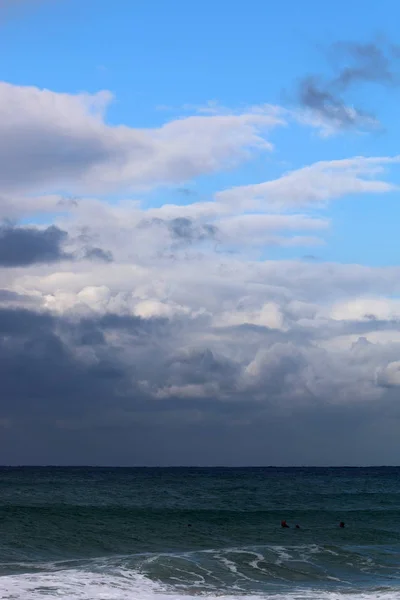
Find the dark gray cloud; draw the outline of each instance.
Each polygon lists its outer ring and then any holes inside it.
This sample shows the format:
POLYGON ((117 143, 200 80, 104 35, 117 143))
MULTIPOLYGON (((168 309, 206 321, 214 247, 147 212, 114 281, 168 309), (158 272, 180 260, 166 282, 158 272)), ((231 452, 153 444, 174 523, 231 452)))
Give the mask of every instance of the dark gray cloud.
POLYGON ((29 130, 15 127, 12 129, 4 123, 2 127, 8 137, 9 142, 8 149, 6 144, 0 144, 1 179, 2 185, 6 189, 16 185, 17 178, 21 175, 22 168, 20 163, 15 158, 17 152, 24 148, 25 156, 29 153, 30 159, 27 167, 26 180, 33 186, 40 186, 42 180, 52 183, 71 177, 75 174, 79 177, 94 165, 106 160, 110 154, 103 141, 95 137, 78 140, 71 137, 68 133, 54 132, 55 127, 51 124, 46 128, 40 122, 36 127, 34 123, 29 130))
POLYGON ((34 227, 20 227, 9 225, 4 225, 0 227, 0 265, 4 267, 14 267, 31 265, 35 263, 50 263, 61 260, 71 258, 71 256, 63 251, 62 247, 68 237, 67 233, 55 226, 50 226, 45 229, 41 229, 34 227))
POLYGON ((328 120, 341 127, 347 127, 352 126, 359 122, 362 117, 371 116, 359 109, 351 111, 344 101, 338 94, 336 90, 326 83, 320 78, 310 76, 303 79, 299 85, 299 101, 302 106, 315 112, 320 116, 328 120))
POLYGON ((195 197, 199 194, 194 190, 189 188, 184 187, 176 189, 178 190, 176 191, 183 196, 188 197, 195 197))
POLYGON ((192 221, 191 219, 181 217, 170 220, 167 225, 173 237, 179 240, 191 242, 192 241, 201 241, 209 239, 215 239, 218 232, 218 228, 211 224, 199 224, 192 221))
MULTIPOLYGON (((102 248, 97 245, 99 236, 95 233, 94 233, 90 227, 86 226, 78 228, 78 234, 72 238, 81 248, 75 252, 75 258, 83 260, 93 260, 108 263, 113 262, 114 258, 111 251, 102 248)), ((72 201, 76 203, 75 199, 69 199, 68 202, 72 201)))
POLYGON ((381 42, 360 43, 352 42, 338 42, 331 47, 334 54, 340 59, 342 56, 347 60, 353 61, 353 64, 344 66, 333 80, 335 86, 344 90, 359 82, 369 82, 380 83, 384 85, 394 85, 399 83, 398 76, 394 68, 395 66, 394 60, 398 57, 398 47, 390 45, 385 45, 381 42))
POLYGON ((90 246, 84 249, 84 258, 91 260, 95 260, 104 262, 108 262, 108 263, 113 261, 113 256, 111 252, 98 247, 90 247, 90 246))
POLYGON ((246 327, 231 328, 219 336, 218 348, 209 341, 200 342, 206 326, 210 338, 214 330, 205 320, 149 319, 112 314, 80 318, 61 317, 29 310, 0 308, 0 377, 2 388, 0 400, 0 449, 3 461, 12 463, 173 464, 252 464, 347 463, 357 461, 353 456, 360 456, 363 462, 388 462, 393 446, 393 436, 386 423, 399 419, 393 374, 388 387, 388 377, 371 375, 378 364, 386 364, 398 354, 398 345, 380 354, 376 346, 362 339, 346 354, 330 353, 313 345, 311 334, 280 332, 259 328, 258 334, 246 327))
POLYGON ((319 256, 311 254, 307 254, 302 257, 303 260, 310 261, 318 261, 322 259, 319 256))
POLYGON ((339 127, 349 127, 355 125, 368 118, 373 118, 373 114, 360 108, 350 107, 345 98, 345 93, 358 84, 367 83, 373 83, 387 87, 396 86, 399 82, 396 63, 399 56, 398 47, 380 41, 367 43, 349 42, 338 42, 332 46, 331 53, 334 57, 335 74, 329 80, 315 75, 308 75, 299 82, 298 97, 301 106, 313 111, 324 119, 332 122, 339 127))
POLYGON ((22 304, 26 304, 30 305, 39 303, 38 299, 32 296, 17 293, 17 292, 6 289, 0 289, 0 305, 13 305, 21 303, 22 304))
POLYGON ((63 260, 91 260, 109 263, 113 261, 112 253, 99 247, 88 244, 84 244, 82 248, 74 252, 64 252, 63 247, 69 239, 68 233, 53 225, 43 229, 31 226, 24 226, 2 225, 0 229, 0 266, 7 267, 14 267, 27 266, 40 263, 45 263, 49 264, 63 260))
POLYGON ((179 243, 188 244, 210 240, 216 240, 218 235, 218 229, 215 225, 206 223, 200 223, 186 217, 178 217, 171 219, 164 219, 160 218, 144 219, 139 223, 138 228, 143 229, 154 227, 164 228, 169 233, 173 240, 179 243))

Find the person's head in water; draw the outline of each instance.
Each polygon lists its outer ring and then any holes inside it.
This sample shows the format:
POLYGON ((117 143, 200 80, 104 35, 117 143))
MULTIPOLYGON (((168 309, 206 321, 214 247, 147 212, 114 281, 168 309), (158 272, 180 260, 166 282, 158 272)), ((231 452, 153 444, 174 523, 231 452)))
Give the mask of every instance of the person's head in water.
POLYGON ((281 527, 283 528, 287 528, 289 527, 286 521, 287 520, 282 520, 281 523, 281 527))
POLYGON ((298 524, 296 524, 295 528, 298 529, 300 529, 300 525, 298 524))
POLYGON ((345 524, 342 520, 339 524, 340 529, 341 528, 344 528, 345 526, 345 524))

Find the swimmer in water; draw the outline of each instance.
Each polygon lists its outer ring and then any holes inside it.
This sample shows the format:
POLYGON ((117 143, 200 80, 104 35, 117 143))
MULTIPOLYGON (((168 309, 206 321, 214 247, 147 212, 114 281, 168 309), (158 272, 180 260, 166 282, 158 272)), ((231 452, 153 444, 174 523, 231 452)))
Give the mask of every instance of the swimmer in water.
POLYGON ((340 529, 341 528, 344 528, 345 526, 345 524, 342 520, 339 524, 340 529))
POLYGON ((289 528, 289 526, 286 521, 287 520, 282 520, 281 523, 281 527, 284 528, 289 528))
POLYGON ((296 524, 295 528, 298 529, 300 529, 300 525, 298 524, 296 524))

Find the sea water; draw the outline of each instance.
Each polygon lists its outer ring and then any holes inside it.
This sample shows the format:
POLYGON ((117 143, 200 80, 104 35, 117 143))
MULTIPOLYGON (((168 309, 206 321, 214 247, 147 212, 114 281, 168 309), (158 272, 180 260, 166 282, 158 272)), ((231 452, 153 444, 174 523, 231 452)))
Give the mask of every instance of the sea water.
POLYGON ((187 600, 192 597, 239 599, 337 599, 400 598, 400 468, 365 468, 305 469, 263 468, 233 469, 218 468, 124 469, 98 468, 2 468, 0 472, 0 599, 100 599, 187 600), (282 529, 279 522, 285 518, 291 528, 282 529), (346 528, 338 528, 343 519, 346 528))

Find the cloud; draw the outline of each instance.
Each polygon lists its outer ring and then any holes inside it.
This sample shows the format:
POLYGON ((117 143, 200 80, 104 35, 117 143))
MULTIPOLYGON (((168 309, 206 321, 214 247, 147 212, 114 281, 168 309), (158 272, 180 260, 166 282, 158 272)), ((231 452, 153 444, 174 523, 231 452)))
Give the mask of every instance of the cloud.
POLYGON ((71 218, 78 218, 88 227, 102 227, 106 219, 122 229, 136 227, 137 232, 156 227, 161 234, 161 227, 177 238, 184 235, 199 239, 218 238, 220 221, 226 220, 224 227, 240 219, 247 225, 251 222, 260 229, 265 226, 265 230, 281 229, 286 220, 289 229, 295 230, 294 223, 301 229, 322 229, 327 225, 315 218, 313 222, 305 215, 289 215, 279 222, 273 213, 266 217, 265 213, 315 206, 324 207, 328 202, 352 194, 395 192, 398 186, 384 179, 388 168, 400 162, 400 156, 359 157, 317 162, 286 173, 275 179, 261 183, 238 186, 216 192, 214 198, 207 201, 192 201, 187 204, 164 204, 157 208, 146 208, 138 201, 123 201, 113 206, 95 199, 83 198, 77 200, 51 194, 26 197, 22 195, 0 195, 0 217, 11 219, 31 216, 37 214, 56 216, 63 227, 70 225, 71 218), (257 215, 261 215, 258 222, 257 215))
MULTIPOLYGON (((324 233, 330 226, 329 219, 303 214, 293 214, 293 209, 324 208, 330 201, 350 195, 370 193, 388 193, 398 188, 387 179, 387 169, 400 161, 399 156, 383 157, 361 157, 318 162, 284 174, 279 178, 262 183, 239 186, 218 192, 207 202, 194 200, 187 204, 165 204, 157 208, 148 208, 137 201, 123 201, 119 203, 108 204, 95 199, 82 198, 69 203, 57 196, 30 198, 31 211, 36 204, 40 210, 55 211, 57 227, 69 232, 69 240, 75 244, 69 249, 77 259, 88 258, 106 261, 118 261, 134 260, 137 265, 162 255, 175 259, 191 247, 193 251, 233 251, 270 246, 295 247, 315 246, 324 243, 324 233), (287 211, 291 214, 275 214, 287 211)), ((13 203, 7 203, 18 212, 18 199, 13 203)), ((21 203, 20 214, 27 209, 25 200, 21 203)))
POLYGON ((194 240, 215 239, 218 232, 217 228, 213 225, 209 224, 205 224, 196 228, 191 220, 183 217, 171 219, 168 225, 173 236, 179 240, 185 240, 190 241, 194 240))
POLYGON ((267 106, 239 114, 219 114, 207 116, 192 116, 169 122, 158 128, 150 129, 137 129, 124 126, 109 126, 105 121, 106 110, 112 99, 110 92, 104 91, 92 95, 59 93, 33 87, 17 86, 2 82, 0 86, 0 179, 3 192, 26 190, 56 191, 65 188, 103 193, 108 191, 146 188, 181 183, 200 175, 231 167, 248 158, 253 150, 270 151, 273 145, 264 137, 268 131, 284 122, 275 109, 267 106))
POLYGON ((215 240, 218 235, 218 230, 216 226, 211 224, 197 222, 187 217, 177 217, 167 220, 159 217, 155 217, 148 219, 144 219, 140 221, 137 227, 140 229, 165 228, 173 239, 178 242, 184 243, 201 242, 207 240, 215 240))
POLYGON ((113 256, 111 252, 98 247, 90 247, 90 246, 84 249, 84 258, 91 260, 97 260, 109 263, 113 261, 113 256))
POLYGON ((62 250, 62 246, 68 236, 68 234, 57 227, 51 226, 44 229, 40 229, 32 227, 16 227, 4 225, 0 228, 0 265, 4 267, 13 267, 30 265, 36 263, 49 263, 72 258, 62 250))
POLYGON ((343 57, 346 62, 353 59, 353 65, 347 65, 342 67, 334 79, 335 85, 343 90, 356 83, 361 82, 372 82, 392 85, 398 82, 397 74, 394 69, 393 59, 398 58, 398 49, 394 46, 389 45, 386 49, 382 42, 371 42, 367 43, 347 42, 338 42, 331 47, 335 57, 343 57))
POLYGON ((219 192, 216 196, 217 201, 231 203, 238 207, 245 207, 261 210, 280 210, 292 207, 302 207, 315 204, 320 205, 350 194, 375 193, 384 193, 397 189, 395 185, 377 178, 386 165, 394 164, 400 162, 400 156, 392 157, 359 157, 347 159, 327 161, 322 161, 285 174, 277 179, 263 183, 240 186, 219 192))
POLYGON ((0 266, 11 268, 16 267, 22 267, 40 263, 50 264, 58 261, 91 260, 106 262, 113 262, 112 253, 101 248, 92 246, 88 244, 84 244, 73 252, 66 252, 64 247, 72 241, 67 232, 54 225, 44 228, 29 226, 2 225, 0 229, 0 266))
POLYGON ((306 231, 321 232, 329 227, 329 221, 321 218, 314 218, 303 215, 281 215, 259 214, 245 214, 222 218, 218 222, 219 236, 221 241, 240 246, 247 245, 257 246, 274 245, 291 245, 295 246, 308 245, 314 245, 322 242, 319 238, 295 235, 291 232, 306 231), (288 232, 291 234, 286 237, 276 235, 276 232, 288 232))
POLYGON ((323 136, 328 136, 333 134, 339 129, 354 127, 358 126, 366 128, 373 128, 378 126, 378 121, 371 115, 361 110, 347 105, 332 91, 324 84, 320 78, 310 76, 302 80, 299 85, 299 101, 302 107, 309 111, 298 115, 299 121, 320 128, 323 136))
POLYGON ((371 296, 367 297, 360 296, 356 299, 349 301, 340 303, 333 306, 331 314, 332 318, 343 321, 347 320, 356 321, 369 321, 373 320, 378 321, 400 321, 400 301, 383 297, 380 298, 371 296))
MULTIPOLYGON (((82 316, 0 308, 0 371, 3 393, 0 413, 13 435, 12 441, 1 441, 7 456, 25 456, 24 461, 37 461, 41 454, 34 438, 40 433, 41 439, 53 440, 51 462, 86 462, 93 455, 83 452, 75 454, 72 438, 80 448, 83 437, 96 447, 100 441, 106 452, 96 452, 95 464, 108 454, 108 463, 189 464, 194 460, 211 464, 264 463, 267 445, 275 462, 298 464, 315 455, 314 445, 322 428, 328 446, 340 434, 349 451, 360 443, 360 433, 374 429, 378 435, 383 420, 396 414, 396 402, 391 400, 390 389, 398 384, 396 356, 400 347, 399 342, 386 347, 366 341, 361 335, 356 343, 340 351, 323 347, 319 342, 315 324, 307 327, 296 317, 281 304, 280 309, 287 326, 283 331, 262 323, 254 329, 249 325, 219 325, 216 329, 208 318, 183 315, 137 317, 112 313, 82 316), (307 434, 300 446, 289 435, 289 422, 307 434), (27 455, 17 448, 22 430, 25 434, 27 455), (214 457, 203 451, 207 434, 214 451, 214 457), (357 435, 346 425, 353 420, 357 425, 357 435), (167 456, 159 453, 165 442, 169 448, 167 456), (238 435, 242 441, 239 449, 233 441, 238 435), (287 445, 282 450, 281 437, 286 435, 287 445), (223 459, 227 443, 231 457, 223 459), (153 444, 142 442, 145 434, 153 444), (197 435, 192 434, 192 426, 197 427, 197 435), (333 417, 339 409, 340 418, 333 417)), ((385 456, 387 439, 379 435, 375 449, 375 460, 385 456)), ((325 449, 321 461, 340 462, 342 455, 325 449)), ((365 438, 363 447, 368 461, 371 454, 371 442, 365 438)), ((355 327, 349 323, 348 332, 355 327)))
POLYGON ((377 383, 382 386, 390 388, 392 387, 396 388, 396 387, 400 386, 400 361, 393 361, 384 367, 378 370, 377 375, 377 383))
POLYGON ((30 218, 39 215, 50 218, 55 214, 68 212, 73 206, 77 206, 77 201, 72 199, 66 198, 58 194, 47 194, 41 195, 19 194, 6 192, 0 193, 0 220, 6 220, 17 221, 22 218, 30 218))
POLYGON ((30 308, 28 309, 40 308, 41 302, 40 295, 34 295, 20 294, 14 291, 7 289, 0 289, 0 306, 3 308, 30 308))
POLYGON ((324 132, 328 134, 337 129, 345 129, 351 127, 376 127, 378 123, 374 115, 360 108, 356 108, 347 104, 344 99, 345 92, 362 83, 372 83, 387 87, 395 86, 399 83, 395 63, 399 55, 395 46, 381 42, 364 43, 352 42, 340 42, 333 44, 331 51, 333 55, 336 68, 336 72, 329 80, 315 75, 309 75, 301 79, 298 88, 298 100, 301 106, 310 113, 302 116, 304 120, 317 125, 318 121, 324 132))

